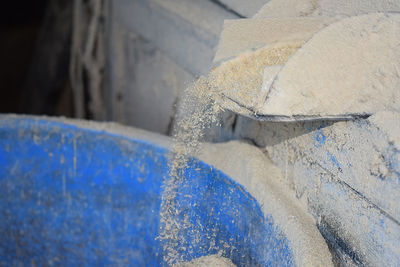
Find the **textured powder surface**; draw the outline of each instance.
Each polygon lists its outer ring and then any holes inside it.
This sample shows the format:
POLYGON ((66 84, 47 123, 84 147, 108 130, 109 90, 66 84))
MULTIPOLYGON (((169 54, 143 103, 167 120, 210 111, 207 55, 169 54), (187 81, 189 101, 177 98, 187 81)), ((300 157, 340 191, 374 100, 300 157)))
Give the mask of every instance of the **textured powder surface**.
POLYGON ((385 12, 389 11, 400 12, 400 1, 396 0, 318 0, 271 0, 261 8, 253 18, 284 17, 293 17, 316 16, 351 16, 375 12, 385 12))
POLYGON ((336 1, 328 0, 318 0, 318 6, 314 13, 315 15, 330 16, 338 15, 345 16, 351 16, 369 13, 376 12, 385 12, 389 11, 400 12, 400 1, 396 0, 334 0, 336 1))
POLYGON ((313 13, 316 9, 318 5, 318 0, 271 0, 261 8, 258 12, 254 17, 255 18, 278 17, 296 17, 307 16, 313 13))
POLYGON ((375 114, 369 118, 369 121, 375 125, 384 132, 388 135, 389 141, 396 149, 400 150, 400 113, 397 112, 383 111, 375 114))
POLYGON ((297 42, 279 43, 264 47, 252 52, 246 52, 234 59, 225 62, 212 70, 209 76, 210 83, 215 91, 225 99, 240 103, 240 105, 247 107, 253 107, 258 105, 260 100, 260 96, 264 94, 262 90, 263 77, 264 69, 268 66, 273 66, 280 65, 286 62, 288 58, 294 54, 299 49, 303 43, 301 40, 297 42))
POLYGON ((391 109, 399 109, 400 87, 399 71, 400 48, 398 44, 400 37, 400 15, 375 13, 341 20, 323 29, 311 39, 287 62, 278 75, 271 88, 263 108, 258 112, 265 115, 286 116, 343 117, 349 114, 362 115, 372 114, 380 110, 391 109))
MULTIPOLYGON (((400 1, 360 1, 356 0, 344 1, 304 0, 285 5, 280 1, 269 1, 253 19, 227 21, 221 36, 221 53, 216 55, 216 59, 223 58, 224 53, 236 55, 247 48, 253 49, 269 38, 273 39, 275 35, 283 39, 289 37, 284 34, 280 36, 280 29, 269 28, 278 22, 291 21, 286 16, 296 16, 300 26, 301 19, 321 19, 331 26, 323 25, 320 30, 285 62, 276 77, 263 77, 267 80, 273 78, 271 86, 248 90, 239 90, 235 99, 235 92, 231 94, 223 93, 227 98, 223 107, 246 116, 262 120, 288 121, 322 119, 345 119, 372 114, 380 110, 398 110, 398 103, 399 71, 398 64, 393 64, 400 56, 399 48, 397 44, 400 35, 398 14, 394 13, 383 14, 375 13, 360 16, 360 14, 379 11, 398 11, 400 1), (271 35, 263 34, 262 20, 267 23, 267 28, 271 35), (261 33, 255 38, 237 38, 241 36, 252 36, 252 31, 261 33), (350 15, 357 16, 350 18, 342 18, 350 15), (236 37, 238 44, 233 41, 236 37)), ((249 76, 249 84, 255 85, 253 77, 249 76)), ((231 91, 238 91, 235 86, 231 86, 231 91)), ((286 27, 281 27, 284 33, 286 27)))
POLYGON ((337 19, 329 17, 312 17, 288 18, 284 17, 282 18, 249 19, 225 20, 223 29, 214 59, 214 64, 219 64, 223 61, 234 58, 244 52, 253 51, 260 48, 277 43, 286 43, 288 46, 292 41, 295 45, 300 42, 309 40, 314 33, 337 19))
POLYGON ((186 263, 176 264, 175 267, 236 267, 236 265, 232 263, 232 261, 231 260, 218 255, 219 254, 214 254, 216 255, 205 256, 198 258, 186 263))

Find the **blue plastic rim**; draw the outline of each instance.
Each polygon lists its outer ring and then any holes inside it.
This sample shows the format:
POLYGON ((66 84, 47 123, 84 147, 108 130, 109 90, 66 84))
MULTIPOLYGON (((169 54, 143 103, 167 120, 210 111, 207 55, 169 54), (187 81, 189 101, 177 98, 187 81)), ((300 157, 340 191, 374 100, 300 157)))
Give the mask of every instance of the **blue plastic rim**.
MULTIPOLYGON (((161 240, 157 239, 160 227, 159 217, 163 178, 168 174, 167 150, 151 142, 76 126, 59 121, 24 117, 11 117, 3 116, 0 123, 0 266, 21 265, 106 266, 164 266, 161 240)), ((295 265, 289 242, 273 221, 272 217, 263 215, 257 202, 238 184, 221 172, 203 162, 193 159, 188 165, 187 175, 178 188, 176 207, 178 216, 190 221, 193 229, 182 229, 179 234, 182 242, 178 251, 184 260, 188 261, 201 256, 215 254, 222 250, 222 255, 229 258, 238 266, 286 266, 295 265)))

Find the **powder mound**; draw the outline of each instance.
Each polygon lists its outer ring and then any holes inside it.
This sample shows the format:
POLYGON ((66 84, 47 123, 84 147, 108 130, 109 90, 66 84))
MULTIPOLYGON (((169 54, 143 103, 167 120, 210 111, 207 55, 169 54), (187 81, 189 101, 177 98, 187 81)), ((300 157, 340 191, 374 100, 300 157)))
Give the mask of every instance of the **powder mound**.
POLYGON ((193 260, 189 262, 180 263, 175 265, 175 267, 226 267, 236 267, 236 265, 229 259, 221 256, 217 254, 213 254, 215 255, 210 255, 201 257, 193 260))
MULTIPOLYGON (((297 42, 278 43, 266 46, 255 51, 246 52, 235 58, 223 63, 211 71, 208 78, 211 89, 217 92, 219 96, 223 96, 248 107, 253 107, 257 106, 259 101, 264 102, 264 93, 262 88, 263 78, 263 74, 266 67, 271 66, 278 66, 283 64, 304 44, 302 40, 297 42)), ((226 103, 221 103, 222 107, 226 107, 226 103)))

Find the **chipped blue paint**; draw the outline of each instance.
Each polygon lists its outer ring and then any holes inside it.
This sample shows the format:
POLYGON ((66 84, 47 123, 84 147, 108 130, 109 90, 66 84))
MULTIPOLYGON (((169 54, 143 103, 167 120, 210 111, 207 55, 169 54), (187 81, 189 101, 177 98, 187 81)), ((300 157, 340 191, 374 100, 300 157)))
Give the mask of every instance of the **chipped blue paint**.
MULTIPOLYGON (((157 239, 159 228, 159 213, 162 178, 168 173, 167 150, 152 143, 48 120, 10 117, 0 120, 0 241, 0 266, 26 265, 103 266, 156 266, 165 265, 162 260, 161 241, 157 239)), ((272 217, 263 215, 257 202, 238 184, 221 172, 202 162, 194 159, 188 164, 187 176, 178 189, 177 216, 186 216, 193 225, 193 229, 182 229, 179 234, 185 238, 179 253, 187 260, 220 251, 239 266, 289 266, 294 265, 290 244, 276 225, 272 217)))
POLYGON ((325 144, 326 140, 326 137, 321 129, 319 129, 319 131, 318 129, 314 135, 314 147, 318 148, 319 147, 320 147, 325 144))
POLYGON ((342 167, 336 158, 335 155, 329 153, 329 151, 326 151, 326 154, 328 158, 339 170, 340 171, 342 172, 342 167))

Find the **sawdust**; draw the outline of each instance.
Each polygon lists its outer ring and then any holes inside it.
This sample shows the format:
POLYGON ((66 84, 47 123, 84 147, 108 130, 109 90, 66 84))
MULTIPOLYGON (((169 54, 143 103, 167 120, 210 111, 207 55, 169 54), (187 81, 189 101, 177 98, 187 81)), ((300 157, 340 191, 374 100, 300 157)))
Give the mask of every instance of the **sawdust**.
POLYGON ((179 106, 177 118, 174 127, 174 133, 175 143, 170 156, 169 167, 169 175, 164 179, 160 213, 160 232, 158 239, 162 242, 164 262, 172 265, 183 260, 181 251, 186 249, 181 247, 186 237, 181 232, 188 229, 192 232, 197 229, 186 220, 184 214, 179 214, 179 209, 176 208, 176 202, 177 190, 185 178, 185 173, 190 157, 196 156, 205 135, 205 130, 218 123, 219 113, 223 111, 222 106, 226 106, 225 101, 229 101, 229 97, 239 99, 245 103, 250 103, 259 97, 254 95, 254 90, 259 90, 263 81, 263 73, 266 66, 282 65, 303 43, 299 42, 298 44, 278 44, 262 48, 253 52, 246 53, 233 60, 224 63, 211 71, 208 77, 201 77, 186 90, 179 106))
POLYGON ((202 77, 191 86, 187 88, 179 108, 177 122, 174 129, 175 143, 171 153, 171 159, 169 162, 169 176, 164 178, 160 218, 160 225, 161 225, 159 238, 162 242, 164 261, 171 265, 182 260, 181 255, 178 251, 182 250, 183 239, 187 237, 179 233, 186 229, 190 229, 193 234, 196 228, 186 220, 184 214, 179 214, 179 210, 175 208, 176 202, 177 189, 185 178, 185 173, 188 162, 191 156, 195 156, 198 151, 206 129, 212 125, 217 123, 219 114, 221 110, 214 97, 215 92, 211 89, 209 81, 206 78, 202 77))
MULTIPOLYGON (((227 98, 240 103, 242 105, 249 107, 258 106, 260 101, 265 101, 263 96, 267 94, 262 88, 264 69, 269 66, 276 66, 284 64, 288 59, 291 56, 303 45, 304 41, 299 41, 297 42, 278 43, 271 45, 269 45, 252 52, 246 52, 234 59, 225 62, 211 71, 209 78, 211 84, 214 90, 218 91, 220 96, 221 95, 225 97, 218 101, 226 101, 227 98)), ((224 103, 220 103, 224 106, 224 103)))
POLYGON ((232 263, 230 259, 223 257, 217 254, 213 255, 205 256, 192 260, 193 261, 177 264, 176 263, 175 267, 236 267, 236 265, 232 263))

